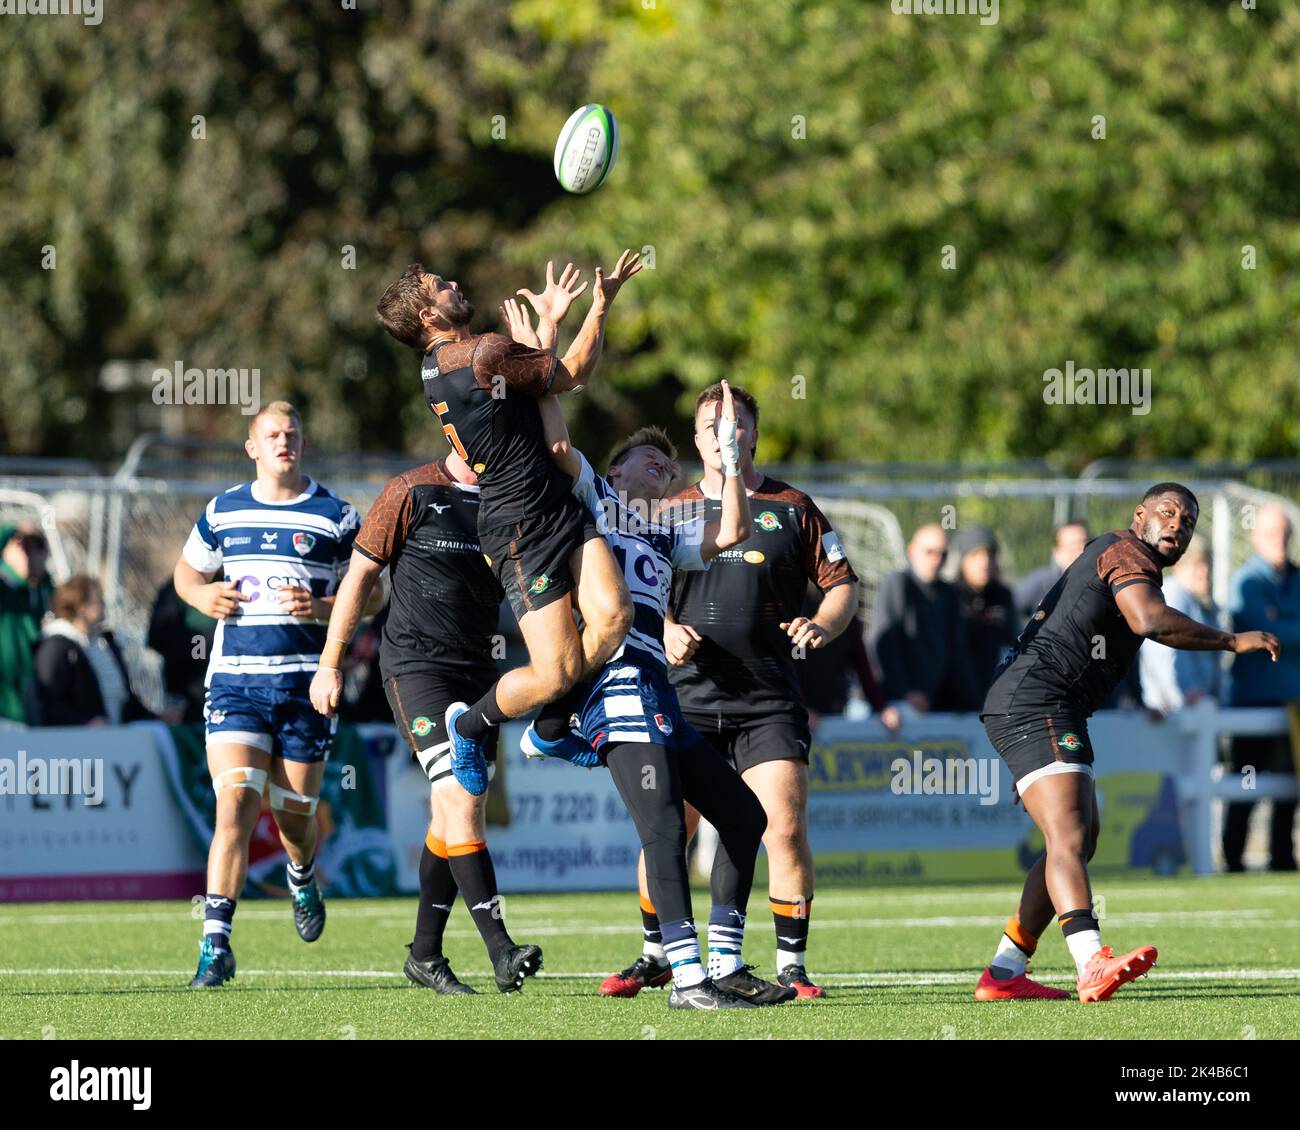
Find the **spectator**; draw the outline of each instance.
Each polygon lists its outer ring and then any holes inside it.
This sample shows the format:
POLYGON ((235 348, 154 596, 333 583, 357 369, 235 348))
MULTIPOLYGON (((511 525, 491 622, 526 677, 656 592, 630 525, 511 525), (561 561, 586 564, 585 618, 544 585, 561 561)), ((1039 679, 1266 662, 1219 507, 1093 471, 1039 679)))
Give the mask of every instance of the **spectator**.
POLYGON ((948 551, 947 536, 942 527, 932 524, 919 527, 908 544, 909 567, 884 577, 878 595, 876 615, 871 636, 871 651, 887 697, 892 701, 903 699, 919 712, 976 710, 981 705, 955 589, 938 575, 948 551))
POLYGON ((125 665, 111 633, 103 631, 104 607, 101 587, 91 576, 76 575, 54 590, 52 601, 53 619, 45 627, 43 637, 35 651, 34 711, 31 720, 34 725, 62 726, 116 724, 153 717, 132 694, 125 665))
POLYGON ((955 583, 960 614, 964 623, 975 681, 981 703, 992 682, 995 670, 1006 652, 1014 645, 1018 631, 1012 592, 999 578, 996 537, 988 526, 977 524, 958 532, 956 543, 959 561, 955 583))
MULTIPOLYGON (((820 648, 806 650, 802 661, 797 665, 804 704, 809 713, 810 726, 815 734, 824 715, 843 715, 848 703, 850 688, 855 680, 864 699, 890 732, 896 732, 902 723, 897 709, 889 704, 872 671, 860 618, 855 615, 843 632, 820 648)), ((820 604, 821 590, 810 584, 800 615, 811 616, 820 604)))
POLYGON ((1079 556, 1089 539, 1088 528, 1083 521, 1070 521, 1056 528, 1051 563, 1033 571, 1020 580, 1014 591, 1015 606, 1018 622, 1017 631, 1030 619, 1039 603, 1073 561, 1079 556))
POLYGON ((44 537, 33 524, 0 526, 0 717, 22 722, 26 720, 26 704, 33 673, 33 649, 40 638, 41 621, 49 608, 50 584, 46 570, 48 546, 44 537))
POLYGON ((164 690, 177 701, 184 700, 180 721, 191 723, 204 721, 205 677, 217 622, 180 600, 170 576, 156 595, 148 628, 147 645, 162 657, 164 690))
MULTIPOLYGON (((1230 608, 1233 631, 1265 630, 1278 636, 1282 653, 1274 663, 1265 653, 1236 656, 1231 671, 1229 703, 1233 706, 1279 706, 1300 703, 1300 578, 1297 567, 1287 556, 1292 530, 1290 519, 1280 507, 1270 506, 1258 510, 1251 542, 1257 554, 1232 578, 1230 608)), ((1281 735, 1245 735, 1234 737, 1231 746, 1232 769, 1239 774, 1248 765, 1260 771, 1293 771, 1294 764, 1289 733, 1281 735)), ((1270 842, 1270 870, 1296 871, 1293 835, 1296 801, 1273 800, 1270 842)), ((1227 870, 1240 872, 1252 802, 1229 803, 1225 816, 1223 847, 1227 870)))
MULTIPOLYGON (((1148 639, 1141 647, 1138 656, 1144 705, 1164 715, 1204 698, 1219 699, 1223 672, 1217 652, 1177 650, 1148 639)), ((1162 590, 1166 603, 1177 611, 1204 624, 1218 627, 1220 615, 1211 595, 1211 556, 1203 538, 1194 536, 1183 555, 1166 577, 1162 590)))

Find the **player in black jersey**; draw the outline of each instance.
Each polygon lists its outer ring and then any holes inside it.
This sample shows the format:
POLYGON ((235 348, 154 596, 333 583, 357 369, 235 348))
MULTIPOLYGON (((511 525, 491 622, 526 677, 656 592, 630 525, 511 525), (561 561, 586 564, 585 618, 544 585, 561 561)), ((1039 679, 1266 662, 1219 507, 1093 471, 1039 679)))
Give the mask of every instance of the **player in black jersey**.
MULTIPOLYGON (((761 801, 768 819, 764 840, 769 862, 769 893, 776 938, 778 981, 804 997, 822 997, 825 991, 808 977, 805 966, 813 886, 813 863, 807 835, 807 771, 811 737, 796 670, 800 649, 817 648, 841 633, 857 611, 856 577, 831 525, 808 495, 754 468, 759 406, 746 391, 732 388, 740 417, 741 469, 749 495, 752 529, 744 545, 718 555, 707 572, 675 572, 664 641, 672 680, 687 720, 724 754, 761 801), (822 600, 811 618, 799 615, 809 581, 822 590, 822 600)), ((710 520, 718 516, 723 475, 715 424, 721 409, 721 386, 716 384, 699 395, 695 415, 695 442, 705 469, 702 481, 668 500, 668 506, 695 510, 710 520)), ((642 987, 665 983, 658 921, 640 867, 644 950, 637 962, 601 985, 602 994, 631 997, 642 987)), ((687 812, 692 832, 697 814, 687 812)))
MULTIPOLYGON (((453 780, 444 716, 450 703, 480 697, 499 676, 493 650, 502 591, 481 553, 476 532, 480 493, 472 470, 453 452, 440 460, 398 475, 384 487, 356 537, 348 582, 340 588, 330 619, 327 643, 309 693, 317 711, 332 716, 342 691, 341 659, 369 594, 385 566, 390 572, 391 596, 380 648, 380 671, 396 723, 431 782, 431 819, 420 864, 420 896, 415 936, 403 969, 409 980, 448 995, 474 992, 456 978, 442 952, 442 932, 459 889, 489 951, 498 988, 505 993, 521 988, 524 977, 542 969, 542 952, 536 945, 515 945, 505 928, 494 869, 485 838, 485 795, 471 796, 453 780)), ((495 732, 486 753, 495 762, 495 732)))
POLYGON ((453 448, 478 477, 481 490, 478 530, 483 552, 510 601, 529 653, 530 665, 508 672, 470 706, 451 704, 446 722, 452 744, 452 770, 463 786, 475 796, 486 789, 486 764, 480 745, 497 725, 558 697, 601 666, 625 636, 633 618, 630 598, 613 556, 546 451, 537 401, 544 395, 581 388, 598 367, 608 309, 622 284, 641 269, 635 253, 626 250, 608 276, 598 267, 590 312, 562 361, 555 357, 556 334, 574 298, 586 288, 570 264, 557 281, 548 262, 546 287, 540 295, 521 290, 538 312, 540 348, 521 345, 495 333, 473 335, 468 328, 474 310, 457 285, 414 265, 386 290, 377 308, 387 332, 421 352, 424 393, 453 448), (573 603, 582 615, 582 631, 574 625, 573 603))
POLYGON ((1156 959, 1156 949, 1146 945, 1118 958, 1101 943, 1087 871, 1099 830, 1087 720, 1124 678, 1145 638, 1179 649, 1228 651, 1239 654, 1264 650, 1277 660, 1278 638, 1266 632, 1229 633, 1200 623, 1166 606, 1161 590, 1163 569, 1179 561, 1193 534, 1200 509, 1193 493, 1178 483, 1160 483, 1149 489, 1135 509, 1130 528, 1095 537, 1044 596, 988 692, 981 716, 990 740, 1011 771, 1019 799, 1045 838, 1046 851, 1028 873, 1017 913, 1010 919, 995 955, 976 988, 977 1000, 1066 997, 1070 994, 1043 986, 1025 976, 1027 962, 1055 910, 1077 969, 1080 1001, 1104 1001, 1125 983, 1146 972, 1156 959))

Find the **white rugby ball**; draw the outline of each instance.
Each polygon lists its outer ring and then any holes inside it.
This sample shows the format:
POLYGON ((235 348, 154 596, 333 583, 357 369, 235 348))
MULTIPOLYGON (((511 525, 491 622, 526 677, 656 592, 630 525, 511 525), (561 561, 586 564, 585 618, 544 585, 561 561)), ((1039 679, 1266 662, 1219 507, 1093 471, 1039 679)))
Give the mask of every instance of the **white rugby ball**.
POLYGON ((603 183, 617 160, 619 140, 617 123, 612 113, 602 105, 593 103, 581 107, 569 117, 559 135, 554 156, 554 170, 558 181, 566 191, 577 194, 590 193, 603 183))

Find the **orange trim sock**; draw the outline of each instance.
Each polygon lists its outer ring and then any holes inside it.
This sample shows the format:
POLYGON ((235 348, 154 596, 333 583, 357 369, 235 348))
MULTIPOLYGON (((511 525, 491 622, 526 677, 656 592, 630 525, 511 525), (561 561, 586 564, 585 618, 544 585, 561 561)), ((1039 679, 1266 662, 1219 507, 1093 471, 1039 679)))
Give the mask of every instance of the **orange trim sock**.
POLYGON ((1025 973, 1029 959, 1037 948, 1038 938, 1024 928, 1017 915, 1012 915, 1007 921, 1004 931, 989 967, 991 975, 998 980, 1007 980, 1025 973))
POLYGON ((777 946, 776 963, 778 973, 792 966, 804 967, 809 930, 812 896, 787 900, 770 897, 770 907, 773 914, 777 946))
POLYGON ((503 909, 491 856, 484 840, 476 840, 447 846, 447 851, 450 868, 492 959, 513 943, 504 926, 503 909))

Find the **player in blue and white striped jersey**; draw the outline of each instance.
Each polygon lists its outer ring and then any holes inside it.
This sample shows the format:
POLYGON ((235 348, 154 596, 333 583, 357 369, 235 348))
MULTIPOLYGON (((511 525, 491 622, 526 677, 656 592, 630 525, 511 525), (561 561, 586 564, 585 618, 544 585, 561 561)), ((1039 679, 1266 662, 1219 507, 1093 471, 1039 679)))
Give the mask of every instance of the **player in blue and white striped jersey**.
POLYGON ((333 595, 348 563, 360 522, 354 508, 300 471, 303 442, 301 416, 290 404, 274 401, 252 418, 245 449, 257 468, 256 479, 213 497, 197 520, 175 568, 174 583, 180 598, 218 621, 206 678, 207 761, 217 799, 215 828, 208 861, 204 932, 199 967, 190 987, 211 987, 233 978, 236 967, 229 940, 236 903, 246 879, 249 846, 268 781, 270 801, 286 852, 296 928, 304 941, 315 941, 325 926, 325 910, 314 872, 317 837, 316 812, 324 765, 331 748, 335 722, 314 711, 307 693, 324 644, 333 595))
MULTIPOLYGON (((558 401, 552 396, 541 405, 548 443, 558 464, 573 479, 575 495, 589 508, 623 572, 635 606, 633 624, 622 644, 592 683, 554 708, 549 706, 524 736, 524 751, 532 756, 557 756, 590 766, 593 757, 608 768, 636 826, 644 849, 649 887, 660 920, 665 953, 672 972, 671 1008, 714 1009, 781 1003, 795 992, 754 978, 741 961, 743 929, 757 852, 766 821, 756 797, 682 715, 668 675, 662 640, 673 569, 706 569, 709 559, 749 537, 750 515, 743 481, 734 473, 725 481, 720 518, 656 514, 657 504, 668 494, 677 471, 675 448, 659 428, 643 428, 619 445, 609 460, 608 479, 597 475, 581 453, 571 449, 558 401), (708 966, 703 963, 691 909, 683 800, 699 810, 718 830, 721 844, 713 867, 708 966), (565 732, 570 708, 580 740, 565 732)), ((736 417, 728 389, 720 422, 720 442, 739 459, 736 417)))

